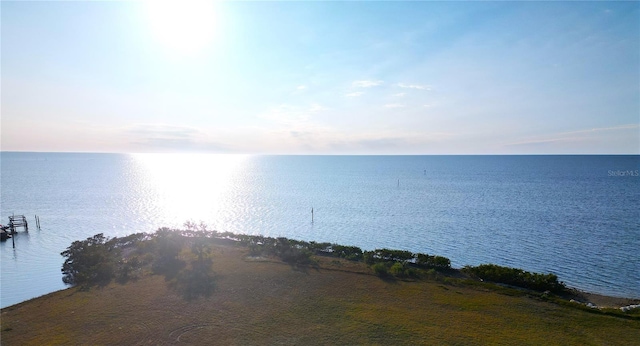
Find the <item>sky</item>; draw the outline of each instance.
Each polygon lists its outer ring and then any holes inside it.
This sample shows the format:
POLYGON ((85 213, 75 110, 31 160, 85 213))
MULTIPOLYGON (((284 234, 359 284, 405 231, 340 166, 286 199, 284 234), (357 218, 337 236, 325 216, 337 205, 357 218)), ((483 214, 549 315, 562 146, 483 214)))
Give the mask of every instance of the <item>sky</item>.
POLYGON ((194 152, 262 154, 640 154, 640 2, 208 2, 197 1, 1 2, 1 15, 1 135, 1 151, 86 152, 194 152))

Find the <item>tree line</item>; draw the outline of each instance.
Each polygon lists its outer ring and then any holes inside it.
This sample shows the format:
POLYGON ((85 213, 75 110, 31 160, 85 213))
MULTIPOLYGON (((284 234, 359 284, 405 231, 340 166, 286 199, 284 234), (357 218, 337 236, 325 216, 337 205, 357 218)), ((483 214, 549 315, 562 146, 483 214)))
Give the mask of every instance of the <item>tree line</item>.
MULTIPOLYGON (((215 274, 212 269, 213 259, 211 253, 213 242, 226 242, 248 248, 249 255, 275 257, 294 266, 313 266, 318 264, 313 256, 333 257, 366 263, 376 275, 383 277, 411 278, 432 277, 439 272, 457 271, 451 268, 451 262, 447 257, 386 248, 364 251, 358 247, 325 242, 305 241, 279 237, 275 238, 258 235, 249 235, 210 231, 205 226, 186 223, 183 230, 162 228, 154 233, 138 233, 123 237, 107 238, 101 233, 82 241, 74 241, 61 255, 66 258, 62 267, 63 281, 68 284, 86 287, 106 284, 114 280, 122 283, 136 279, 148 271, 165 276, 170 284, 189 299, 211 294, 215 286, 215 274)), ((521 269, 485 264, 465 267, 460 271, 478 279, 541 291, 562 292, 567 288, 554 274, 531 273, 521 269)))
POLYGON ((213 263, 211 239, 193 234, 189 238, 182 233, 166 228, 162 228, 152 234, 138 233, 123 237, 109 238, 100 233, 81 241, 75 241, 61 254, 65 259, 61 269, 64 283, 83 288, 88 288, 95 285, 105 285, 114 280, 120 283, 135 280, 148 273, 164 275, 168 284, 187 299, 210 295, 215 287, 215 274, 212 268, 213 263))

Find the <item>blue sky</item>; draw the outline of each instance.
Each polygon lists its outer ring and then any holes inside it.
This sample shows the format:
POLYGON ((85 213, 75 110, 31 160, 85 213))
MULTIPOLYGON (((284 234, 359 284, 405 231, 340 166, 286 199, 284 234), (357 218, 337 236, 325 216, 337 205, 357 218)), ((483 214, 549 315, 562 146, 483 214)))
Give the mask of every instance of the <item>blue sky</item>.
POLYGON ((262 2, 170 3, 167 8, 142 2, 1 2, 2 151, 195 152, 277 154, 555 154, 640 153, 640 2, 262 2))

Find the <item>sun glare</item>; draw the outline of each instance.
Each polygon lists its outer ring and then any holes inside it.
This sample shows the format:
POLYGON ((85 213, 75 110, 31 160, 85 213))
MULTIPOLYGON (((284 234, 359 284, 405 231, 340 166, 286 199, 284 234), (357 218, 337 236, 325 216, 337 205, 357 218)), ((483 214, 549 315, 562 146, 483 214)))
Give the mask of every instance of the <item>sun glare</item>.
POLYGON ((215 1, 195 0, 180 1, 164 0, 152 1, 144 1, 145 12, 153 38, 172 53, 182 55, 193 55, 200 52, 212 43, 216 35, 219 20, 215 6, 215 1))
POLYGON ((180 223, 189 220, 205 221, 211 225, 220 217, 219 212, 227 201, 229 192, 233 187, 234 179, 242 168, 246 156, 242 155, 207 154, 133 154, 132 156, 139 166, 144 177, 144 190, 148 196, 148 202, 154 204, 153 208, 159 210, 163 216, 174 222, 180 223))

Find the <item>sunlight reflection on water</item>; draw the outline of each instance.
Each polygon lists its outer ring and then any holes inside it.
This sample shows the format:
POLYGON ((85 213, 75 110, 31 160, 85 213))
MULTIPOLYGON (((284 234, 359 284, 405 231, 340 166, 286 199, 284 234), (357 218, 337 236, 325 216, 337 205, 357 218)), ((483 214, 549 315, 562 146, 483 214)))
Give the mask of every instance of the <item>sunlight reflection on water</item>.
POLYGON ((570 285, 602 293, 637 297, 640 277, 638 258, 628 256, 640 247, 639 179, 635 177, 609 177, 606 170, 638 167, 639 156, 514 157, 328 156, 256 156, 201 154, 133 154, 3 153, 0 213, 4 222, 13 212, 26 215, 31 223, 36 213, 42 221, 42 231, 35 230, 17 235, 15 251, 10 242, 0 243, 1 303, 5 306, 64 287, 59 270, 64 259, 59 255, 70 243, 101 233, 109 237, 154 231, 161 227, 181 228, 186 221, 203 222, 211 230, 355 245, 367 250, 384 247, 443 255, 450 258, 454 266, 487 263, 515 266, 531 271, 554 272, 570 285), (311 223, 311 207, 315 209, 315 222, 311 223))
POLYGON ((231 192, 233 179, 241 171, 247 156, 243 155, 203 154, 133 154, 132 156, 142 174, 142 178, 139 182, 141 190, 145 191, 145 199, 150 206, 157 210, 156 215, 161 214, 164 219, 175 220, 195 220, 212 223, 222 217, 221 213, 225 208, 224 204, 231 192))

